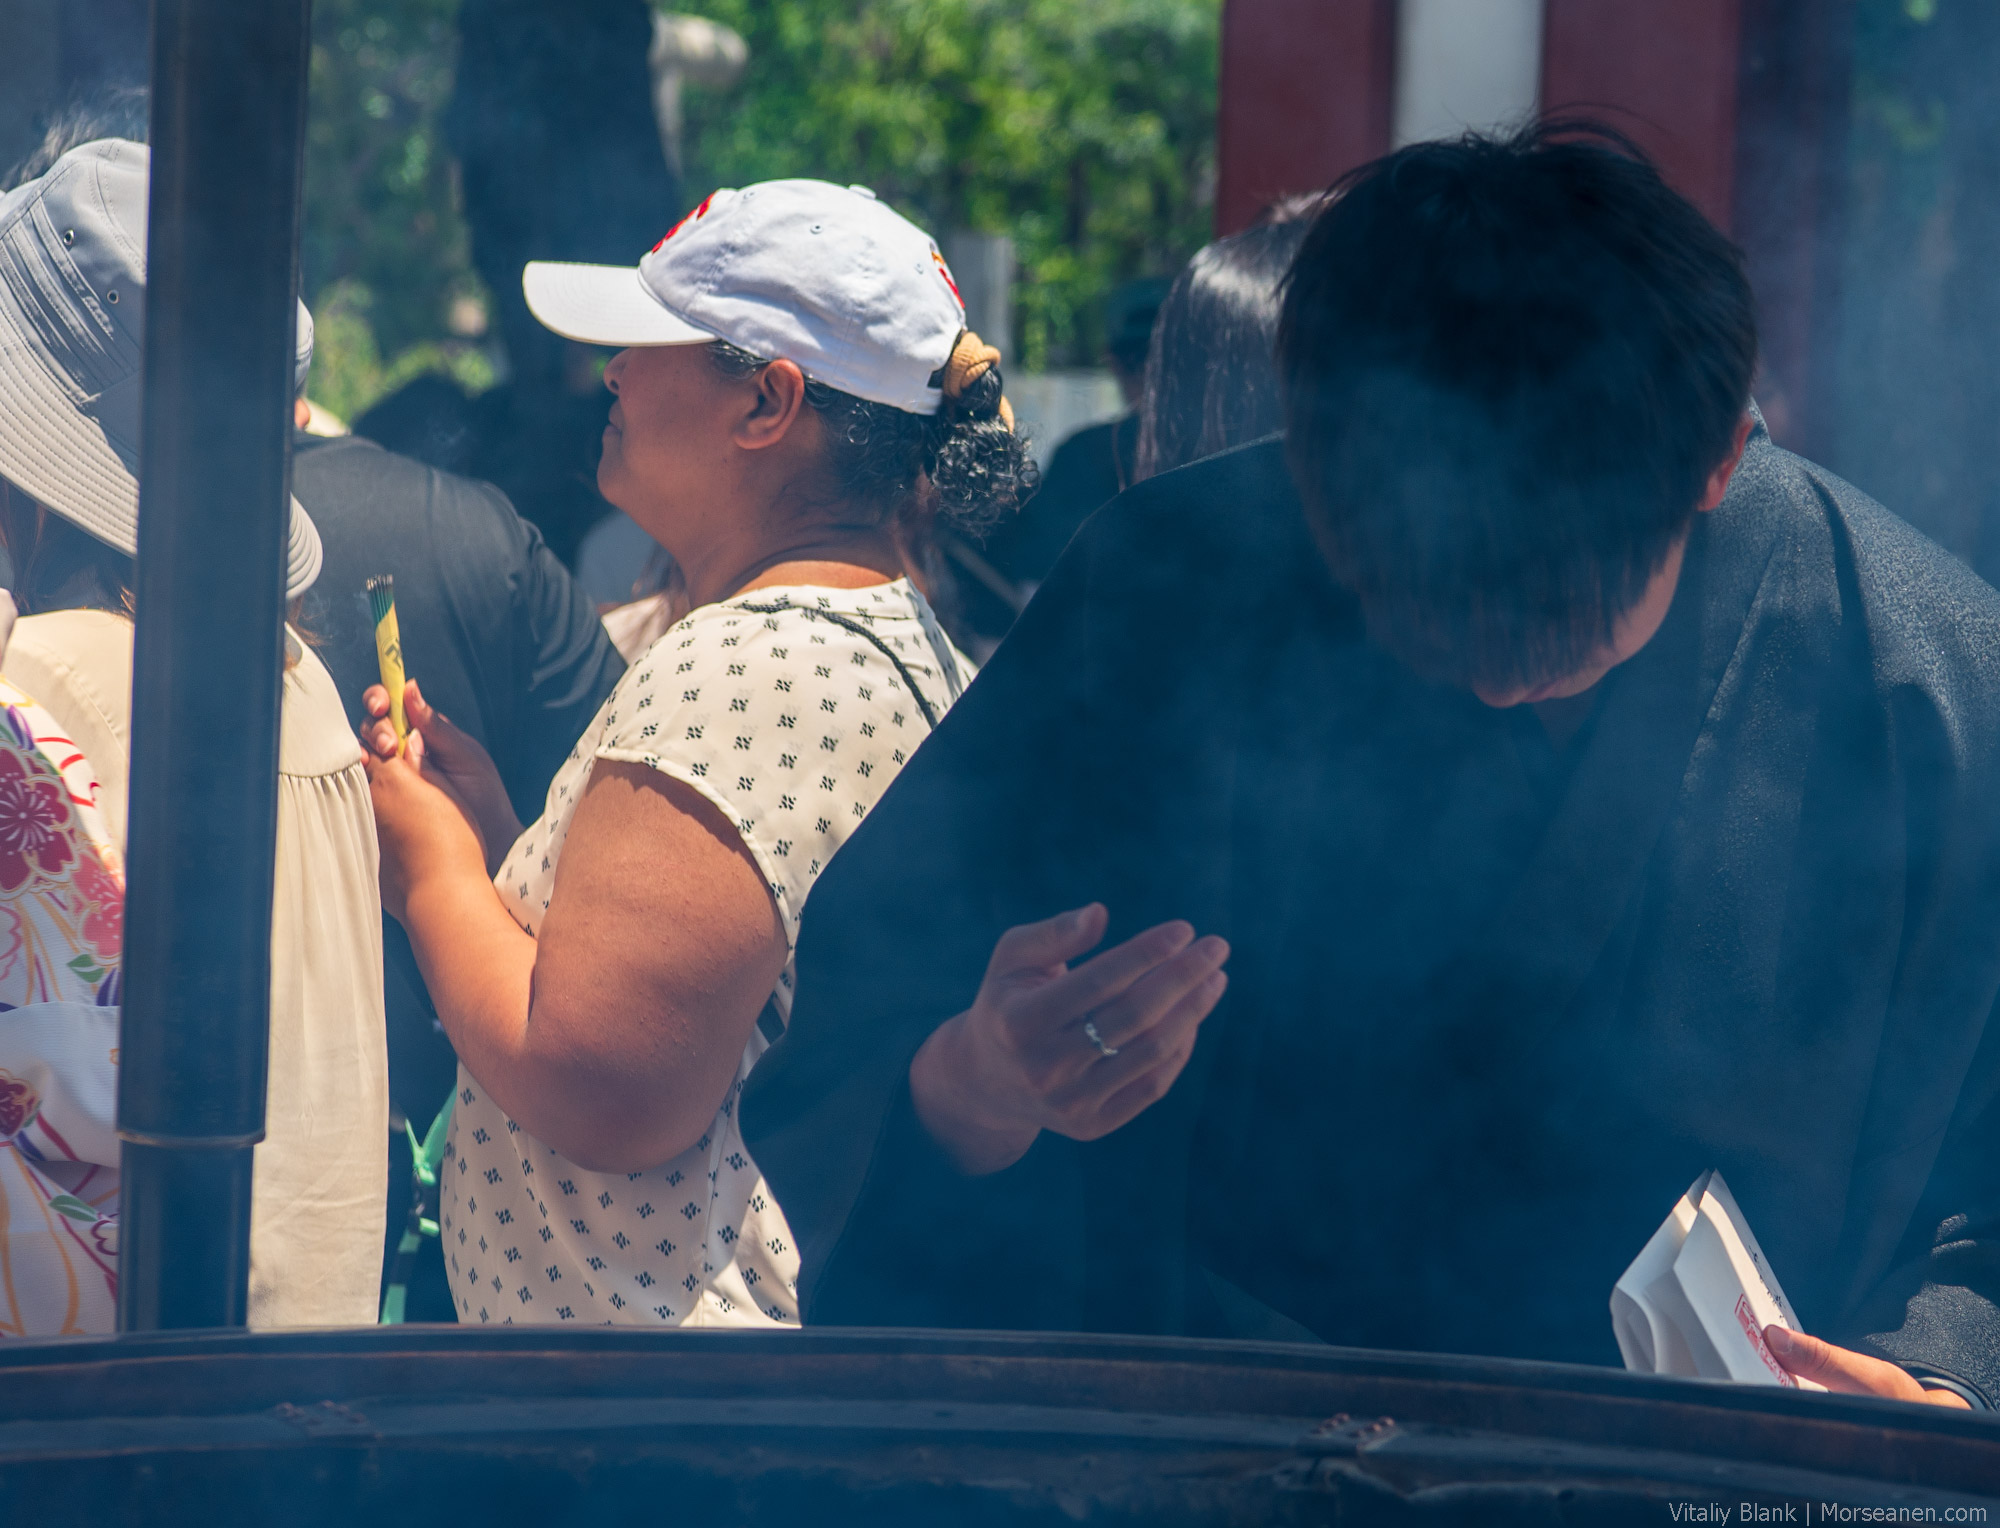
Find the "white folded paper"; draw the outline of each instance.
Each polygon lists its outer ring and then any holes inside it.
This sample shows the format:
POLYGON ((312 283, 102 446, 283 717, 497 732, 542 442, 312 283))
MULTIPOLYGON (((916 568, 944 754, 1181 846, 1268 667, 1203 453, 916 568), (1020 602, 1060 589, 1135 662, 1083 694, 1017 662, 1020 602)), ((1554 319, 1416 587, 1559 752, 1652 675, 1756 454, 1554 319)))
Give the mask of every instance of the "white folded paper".
POLYGON ((1616 1284, 1610 1298, 1614 1333, 1627 1368, 1638 1372, 1820 1390, 1825 1387, 1793 1377, 1777 1363, 1762 1334, 1769 1324, 1800 1331, 1798 1320, 1720 1174, 1711 1170, 1698 1178, 1616 1284))

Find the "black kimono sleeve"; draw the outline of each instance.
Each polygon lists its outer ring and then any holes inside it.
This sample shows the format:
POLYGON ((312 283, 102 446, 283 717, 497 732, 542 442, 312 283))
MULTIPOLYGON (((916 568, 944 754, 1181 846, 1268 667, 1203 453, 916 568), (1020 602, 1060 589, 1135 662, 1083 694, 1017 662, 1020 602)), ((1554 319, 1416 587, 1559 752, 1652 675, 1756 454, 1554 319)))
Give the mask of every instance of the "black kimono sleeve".
POLYGON ((999 651, 826 870, 806 907, 798 950, 799 993, 788 1033, 760 1062, 744 1093, 745 1136, 799 1239, 805 1318, 817 1322, 1178 1330, 1182 1325, 1185 1173, 1197 1087, 1185 1084, 1133 1126, 1087 1148, 1046 1135, 1016 1167, 979 1181, 958 1175, 916 1123, 908 1101, 907 1066, 929 1032, 972 1002, 998 936, 1008 927, 1100 900, 1110 909, 1109 944, 1171 916, 1225 933, 1229 863, 1227 819, 1237 697, 1256 691, 1239 667, 1293 596, 1268 576, 1274 566, 1321 579, 1274 444, 1141 485, 1091 520, 999 651), (1113 1318, 1088 1308, 1107 1297, 1125 1303, 1113 1318))
POLYGON ((1939 1380, 1986 1409, 2000 1409, 2000 1096, 2000 1027, 1989 1017, 1983 1053, 1972 1073, 1976 1081, 1943 1148, 1894 1269, 1842 1339, 1900 1364, 1923 1380, 1939 1380))

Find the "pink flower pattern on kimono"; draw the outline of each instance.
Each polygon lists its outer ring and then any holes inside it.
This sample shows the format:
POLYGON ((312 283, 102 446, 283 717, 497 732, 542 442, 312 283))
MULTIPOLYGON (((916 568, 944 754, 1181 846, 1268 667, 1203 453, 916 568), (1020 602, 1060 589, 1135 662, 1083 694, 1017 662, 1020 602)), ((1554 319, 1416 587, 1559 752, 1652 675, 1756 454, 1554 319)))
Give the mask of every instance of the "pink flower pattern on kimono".
MULTIPOLYGON (((116 1004, 123 930, 122 857, 95 805, 99 789, 89 762, 51 715, 0 675, 0 1009, 44 1003, 116 1004)), ((115 1324, 119 1183, 115 1166, 75 1160, 45 1113, 55 1100, 40 1095, 40 1076, 22 1067, 23 1075, 0 1075, 0 1221, 0 1332, 8 1336, 56 1336, 111 1331, 115 1324)), ((51 1075, 60 1078, 64 1067, 94 1070, 86 1053, 68 1054, 52 1035, 51 1075)), ((115 1067, 116 1049, 103 1059, 115 1067)))
POLYGON ((93 859, 79 859, 73 878, 79 897, 90 910, 84 918, 82 931, 100 959, 108 960, 119 955, 122 948, 124 893, 120 882, 93 859))
POLYGON ((39 1112, 40 1101, 38 1093, 31 1084, 4 1070, 0 1070, 0 1141, 10 1140, 29 1124, 39 1112))
POLYGON ((0 891, 14 892, 26 885, 38 870, 51 878, 61 873, 75 858, 68 830, 70 812, 61 780, 32 775, 21 754, 10 750, 0 754, 0 891))

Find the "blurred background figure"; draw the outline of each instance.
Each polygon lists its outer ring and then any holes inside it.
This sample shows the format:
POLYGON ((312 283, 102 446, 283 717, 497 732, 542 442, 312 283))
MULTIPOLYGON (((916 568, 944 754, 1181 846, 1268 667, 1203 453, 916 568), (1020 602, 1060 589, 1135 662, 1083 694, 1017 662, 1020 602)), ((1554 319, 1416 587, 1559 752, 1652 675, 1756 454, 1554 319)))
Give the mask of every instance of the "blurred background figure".
POLYGON ((1301 195, 1275 204, 1256 227, 1205 246, 1176 278, 1160 310, 1146 364, 1137 417, 1137 441, 1132 476, 1134 482, 1280 431, 1283 426, 1274 352, 1281 284, 1321 198, 1301 195))
MULTIPOLYGON (((1139 429, 1138 408, 1145 376, 1148 347, 1168 287, 1165 279, 1145 278, 1121 285, 1106 304, 1104 355, 1126 408, 1120 416, 1070 433, 1047 457, 1040 486, 1015 522, 996 535, 984 550, 985 560, 1026 598, 1045 577, 1085 517, 1132 482, 1139 429)), ((988 589, 967 590, 970 621, 981 634, 1002 635, 1013 616, 988 589)))
POLYGON ((748 61, 748 48, 741 34, 706 17, 658 10, 653 14, 653 35, 647 58, 652 85, 653 112, 666 164, 677 182, 685 182, 683 149, 684 123, 682 86, 690 83, 712 90, 725 90, 739 79, 748 61))
POLYGON ((662 154, 647 60, 654 26, 645 0, 462 0, 458 20, 461 54, 445 133, 460 165, 472 261, 490 296, 511 376, 478 400, 470 471, 499 484, 565 562, 571 560, 583 535, 609 508, 593 489, 596 441, 602 426, 597 357, 536 325, 522 297, 519 272, 530 259, 629 262, 666 232, 661 216, 680 207, 682 192, 662 154))

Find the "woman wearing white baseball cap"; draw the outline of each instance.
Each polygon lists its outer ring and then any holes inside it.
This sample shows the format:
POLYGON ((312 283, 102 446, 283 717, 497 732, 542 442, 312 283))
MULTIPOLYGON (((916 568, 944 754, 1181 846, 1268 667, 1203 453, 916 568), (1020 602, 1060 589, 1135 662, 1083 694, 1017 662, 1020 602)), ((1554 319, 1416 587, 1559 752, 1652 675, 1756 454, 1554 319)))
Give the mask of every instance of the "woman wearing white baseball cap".
MULTIPOLYGON (((131 616, 138 520, 138 433, 146 287, 147 147, 115 138, 82 143, 0 200, 0 540, 11 568, 5 578, 22 611, 0 665, 8 682, 38 703, 94 771, 109 864, 122 859, 129 760, 133 634, 131 616)), ((346 1324, 374 1316, 386 1199, 388 1101, 380 920, 371 813, 362 758, 330 675, 312 651, 288 632, 282 707, 267 1136, 255 1153, 249 1321, 261 1327, 346 1324)), ((99 1003, 116 1003, 123 883, 108 875, 93 882, 109 900, 95 911, 99 1003)), ((318 575, 322 548, 310 520, 292 503, 286 595, 296 598, 318 575)), ((86 1058, 105 1075, 71 1079, 70 1094, 103 1099, 103 1165, 116 1185, 110 1049, 98 1046, 86 1058)), ((46 1329, 110 1329, 109 1286, 78 1315, 46 1329)), ((20 1009, 0 1016, 0 1064, 23 1076, 4 1039, 25 1026, 20 1009)), ((296 375, 301 385, 311 356, 311 319, 301 305, 296 375)), ((0 1330, 42 1332, 21 1307, 0 1304, 0 1330)), ((22 806, 18 793, 0 807, 0 818, 22 806)), ((115 1217, 116 1195, 97 1206, 115 1217)), ((5 1299, 22 1300, 17 1279, 5 1299)))
POLYGON ((461 1066, 440 1200, 446 1264, 461 1320, 711 1324, 796 1322, 797 1250, 737 1130, 734 1105, 748 1071, 786 1021, 799 916, 816 878, 970 677, 904 569, 938 518, 976 529, 1014 510, 1030 470, 1001 390, 998 353, 966 331, 963 304, 931 238, 862 189, 794 179, 716 192, 632 268, 530 264, 523 279, 529 306, 550 329, 586 343, 622 347, 604 373, 613 396, 598 486, 676 558, 695 609, 636 660, 552 784, 544 817, 522 833, 488 760, 408 687, 411 745, 400 758, 386 722, 369 736, 387 905, 405 924, 461 1066))

